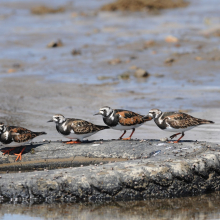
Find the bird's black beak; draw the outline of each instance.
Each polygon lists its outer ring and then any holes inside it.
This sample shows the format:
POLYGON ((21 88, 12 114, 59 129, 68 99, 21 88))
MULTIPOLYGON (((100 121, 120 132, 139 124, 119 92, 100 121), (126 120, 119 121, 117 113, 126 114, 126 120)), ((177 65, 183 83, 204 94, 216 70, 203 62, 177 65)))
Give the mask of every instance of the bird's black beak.
POLYGON ((149 121, 153 119, 153 117, 148 114, 149 115, 144 116, 145 119, 149 121))
POLYGON ((99 112, 95 114, 94 113, 94 117, 96 115, 101 115, 101 113, 99 112))
POLYGON ((53 122, 53 119, 50 120, 46 122, 53 122))

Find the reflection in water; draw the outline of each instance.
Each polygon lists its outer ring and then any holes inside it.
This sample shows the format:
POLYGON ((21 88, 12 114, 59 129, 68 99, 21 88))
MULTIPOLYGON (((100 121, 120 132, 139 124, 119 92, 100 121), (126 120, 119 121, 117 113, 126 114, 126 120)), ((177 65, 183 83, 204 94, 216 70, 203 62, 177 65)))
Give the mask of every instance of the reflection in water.
POLYGON ((17 219, 83 219, 147 219, 161 219, 165 220, 172 219, 197 219, 201 220, 206 219, 220 219, 220 192, 194 197, 166 199, 150 199, 146 201, 113 202, 97 203, 74 203, 40 204, 36 205, 22 204, 0 204, 0 219, 5 220, 13 219, 12 216, 17 219), (8 215, 9 212, 13 215, 8 215))

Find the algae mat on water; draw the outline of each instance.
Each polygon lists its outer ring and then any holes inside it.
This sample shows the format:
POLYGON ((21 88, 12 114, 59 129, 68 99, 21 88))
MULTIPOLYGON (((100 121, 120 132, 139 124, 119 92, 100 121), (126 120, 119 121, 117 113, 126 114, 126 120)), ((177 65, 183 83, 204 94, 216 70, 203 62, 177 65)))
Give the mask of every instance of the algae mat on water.
POLYGON ((101 10, 108 11, 114 11, 118 10, 125 11, 141 11, 146 9, 151 10, 156 10, 165 9, 182 7, 186 7, 189 3, 183 0, 140 0, 117 0, 116 2, 110 3, 105 5, 101 7, 101 10))

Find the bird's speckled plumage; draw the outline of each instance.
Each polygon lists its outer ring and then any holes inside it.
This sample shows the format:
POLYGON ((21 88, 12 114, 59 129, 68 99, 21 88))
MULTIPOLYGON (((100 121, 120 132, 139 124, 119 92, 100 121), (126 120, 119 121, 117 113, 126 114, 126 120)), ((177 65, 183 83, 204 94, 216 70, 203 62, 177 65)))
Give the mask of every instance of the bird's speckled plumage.
POLYGON ((0 123, 0 140, 3 145, 10 147, 15 147, 21 146, 21 145, 30 141, 34 138, 40 135, 47 134, 44 132, 34 132, 25 128, 16 126, 5 126, 4 123, 0 123))
POLYGON ((61 124, 56 124, 56 128, 58 132, 64 135, 68 135, 72 132, 70 131, 74 131, 75 134, 86 134, 100 131, 104 129, 106 129, 109 127, 105 126, 95 125, 87 121, 79 119, 70 118, 66 118, 66 121, 61 124))
POLYGON ((208 120, 197 118, 194 117, 185 113, 179 112, 166 112, 162 115, 161 119, 165 121, 165 123, 170 125, 170 127, 177 129, 184 129, 190 127, 198 126, 198 125, 214 123, 214 122, 208 120))
MULTIPOLYGON (((196 118, 188 114, 180 112, 164 112, 164 113, 158 109, 153 109, 149 111, 149 116, 154 118, 154 120, 158 127, 163 130, 171 132, 178 132, 182 133, 182 136, 177 142, 184 136, 184 132, 193 128, 200 125, 205 124, 211 124, 215 122, 208 120, 204 119, 196 118)), ((178 134, 175 134, 170 137, 172 138, 174 137, 178 134)))
POLYGON ((60 114, 56 114, 58 115, 54 115, 52 120, 48 121, 50 122, 54 121, 56 124, 56 128, 59 133, 70 139, 77 139, 81 141, 82 141, 83 138, 90 136, 98 132, 99 131, 110 128, 106 126, 96 125, 84 120, 80 119, 70 118, 66 118, 62 115, 60 114))

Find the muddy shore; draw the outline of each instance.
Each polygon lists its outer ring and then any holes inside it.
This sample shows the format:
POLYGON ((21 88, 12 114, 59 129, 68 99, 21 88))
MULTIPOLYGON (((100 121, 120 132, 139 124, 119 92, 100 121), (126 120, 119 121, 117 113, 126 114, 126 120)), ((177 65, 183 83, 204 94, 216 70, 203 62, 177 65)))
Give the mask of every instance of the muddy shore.
POLYGON ((130 141, 105 141, 101 143, 88 143, 66 147, 59 143, 53 143, 43 144, 35 148, 35 153, 28 152, 24 154, 22 162, 14 163, 10 158, 14 158, 14 156, 5 156, 9 158, 1 159, 1 168, 13 166, 17 172, 1 174, 0 185, 0 192, 3 200, 12 199, 12 201, 53 201, 57 200, 76 201, 119 200, 155 198, 165 198, 196 195, 214 191, 219 191, 220 179, 220 166, 219 162, 220 154, 220 146, 214 143, 186 141, 178 144, 165 143, 157 140, 148 140, 144 141, 136 140, 130 141), (89 163, 85 162, 84 167, 82 159, 80 167, 73 167, 49 170, 50 165, 58 163, 64 158, 72 158, 69 162, 65 161, 68 166, 80 165, 76 158, 80 156, 81 158, 92 158, 89 163), (28 162, 30 167, 34 164, 36 165, 34 172, 24 172, 28 166, 28 162), (44 164, 45 168, 43 171, 37 171, 38 164, 44 164), (121 162, 112 162, 112 159, 116 161, 121 162))

